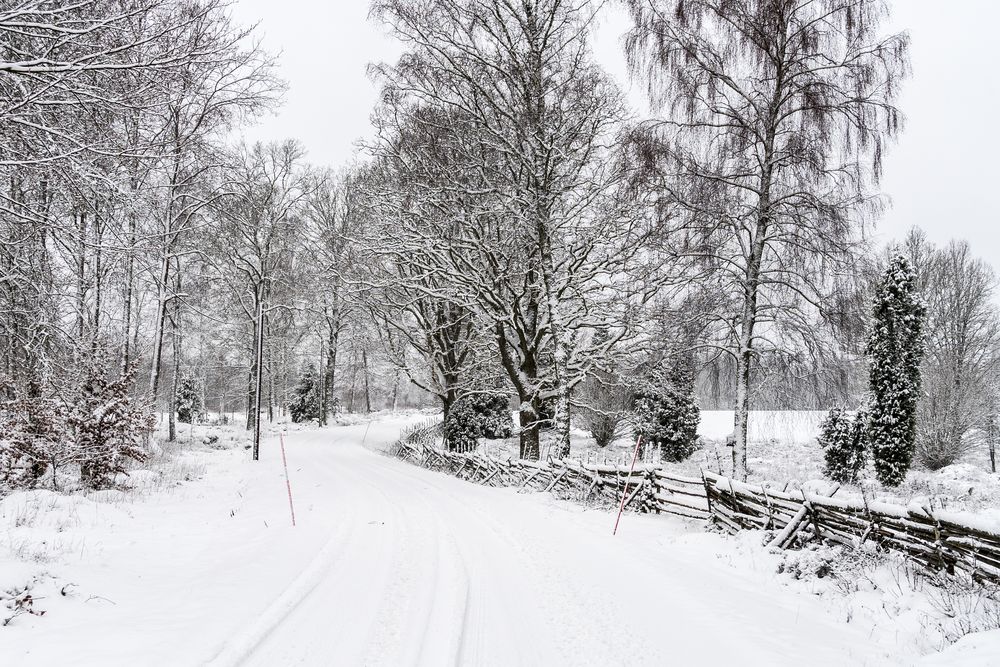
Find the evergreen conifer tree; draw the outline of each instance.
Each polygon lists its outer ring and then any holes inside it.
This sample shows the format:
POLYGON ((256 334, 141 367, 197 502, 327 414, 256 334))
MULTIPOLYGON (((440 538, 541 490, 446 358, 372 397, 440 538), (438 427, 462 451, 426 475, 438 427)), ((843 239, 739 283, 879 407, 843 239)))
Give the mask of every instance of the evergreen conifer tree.
POLYGON ((482 423, 481 416, 477 413, 473 404, 466 396, 455 402, 450 410, 444 425, 444 433, 447 446, 450 451, 465 452, 470 452, 475 450, 478 444, 478 440, 482 435, 482 423))
POLYGON ((635 435, 642 438, 642 448, 652 447, 658 449, 662 460, 670 462, 680 462, 689 457, 697 447, 697 429, 700 419, 700 411, 694 398, 694 375, 687 365, 681 364, 663 372, 655 372, 643 381, 636 391, 635 406, 635 435))
POLYGON ((309 364, 304 368, 297 384, 293 391, 293 398, 289 406, 289 412, 293 422, 300 422, 319 419, 320 413, 318 374, 315 365, 309 364))
POLYGON ((133 383, 134 369, 110 380, 105 377, 103 368, 97 361, 89 363, 76 399, 70 408, 67 420, 76 437, 76 458, 80 464, 82 482, 92 488, 105 488, 113 484, 115 475, 126 472, 127 459, 142 461, 147 457, 142 443, 153 426, 152 415, 134 401, 130 391, 133 383))
POLYGON ((920 364, 923 353, 922 334, 925 310, 917 292, 916 274, 905 256, 897 255, 892 258, 875 295, 874 304, 874 324, 868 341, 867 352, 870 359, 870 382, 871 399, 868 433, 876 475, 880 482, 887 486, 897 486, 903 481, 912 461, 917 427, 917 406, 921 385, 920 364))
POLYGON ((197 379, 190 377, 185 377, 180 382, 177 392, 177 418, 179 422, 191 424, 201 416, 203 409, 201 397, 200 384, 197 379))
POLYGON ((508 395, 501 392, 482 392, 463 396, 452 405, 444 424, 444 432, 447 445, 450 450, 464 452, 473 451, 478 444, 478 438, 501 439, 512 437, 514 431, 508 395))
POLYGON ((865 463, 867 446, 867 425, 868 415, 865 410, 859 411, 853 419, 845 410, 837 408, 831 411, 821 425, 821 433, 818 439, 819 443, 824 450, 824 474, 832 480, 842 483, 853 483, 857 481, 859 474, 865 463))

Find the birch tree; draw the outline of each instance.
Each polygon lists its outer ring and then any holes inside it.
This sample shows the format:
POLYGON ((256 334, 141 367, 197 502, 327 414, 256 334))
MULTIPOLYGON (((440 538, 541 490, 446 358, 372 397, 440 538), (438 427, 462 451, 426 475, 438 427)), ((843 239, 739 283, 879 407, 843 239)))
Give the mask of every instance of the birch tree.
POLYGON ((150 394, 154 403, 158 395, 164 329, 170 304, 178 295, 173 277, 184 253, 181 244, 198 212, 215 196, 196 192, 196 184, 209 177, 207 172, 218 165, 218 133, 240 117, 251 117, 272 105, 284 85, 273 76, 273 60, 250 39, 251 31, 232 25, 222 0, 207 0, 204 5, 194 4, 179 11, 189 11, 197 18, 185 24, 185 31, 172 37, 187 45, 193 57, 163 82, 166 101, 159 119, 164 140, 159 193, 161 212, 157 232, 161 245, 155 251, 159 261, 152 274, 157 291, 150 379, 150 394))
POLYGON ((789 326, 808 333, 811 313, 822 308, 828 277, 846 270, 845 263, 854 252, 860 226, 880 207, 872 189, 877 183, 886 144, 899 130, 901 119, 894 103, 908 66, 906 34, 883 36, 879 31, 888 11, 883 0, 625 0, 634 25, 626 39, 626 54, 633 74, 645 82, 658 117, 642 126, 633 146, 636 160, 645 165, 662 209, 675 211, 677 254, 689 260, 692 273, 716 280, 720 292, 734 296, 717 314, 715 345, 732 357, 736 368, 734 474, 741 479, 747 476, 747 426, 755 364, 761 349, 782 349, 789 326))

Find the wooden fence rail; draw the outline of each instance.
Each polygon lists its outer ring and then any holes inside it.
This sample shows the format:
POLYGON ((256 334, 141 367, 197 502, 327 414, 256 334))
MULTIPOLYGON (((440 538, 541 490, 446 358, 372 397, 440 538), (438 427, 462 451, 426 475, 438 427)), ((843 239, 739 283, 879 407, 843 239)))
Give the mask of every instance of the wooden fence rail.
POLYGON ((432 445, 433 426, 409 432, 397 443, 391 454, 416 464, 488 486, 511 487, 550 492, 564 498, 617 506, 626 493, 625 506, 641 512, 666 513, 713 522, 732 533, 749 528, 773 531, 772 546, 785 549, 813 540, 822 540, 856 548, 867 541, 901 553, 934 570, 948 572, 963 571, 978 579, 1000 583, 1000 534, 995 526, 969 514, 934 511, 929 507, 902 506, 843 499, 800 491, 779 490, 738 482, 704 470, 701 478, 681 476, 652 465, 637 466, 626 489, 629 469, 623 465, 589 464, 573 460, 532 461, 497 457, 477 452, 451 452, 432 445))

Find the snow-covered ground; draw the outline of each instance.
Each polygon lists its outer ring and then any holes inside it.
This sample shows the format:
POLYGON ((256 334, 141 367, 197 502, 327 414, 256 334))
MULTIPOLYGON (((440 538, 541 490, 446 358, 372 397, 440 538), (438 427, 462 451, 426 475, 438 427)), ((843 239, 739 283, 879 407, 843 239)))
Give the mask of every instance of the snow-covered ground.
MULTIPOLYGON (((480 487, 379 455, 405 425, 426 417, 410 415, 323 429, 302 428, 285 433, 297 524, 292 528, 277 436, 264 439, 260 463, 252 463, 242 445, 225 437, 213 449, 196 444, 165 455, 159 468, 134 475, 139 490, 76 496, 40 491, 14 494, 0 501, 0 591, 33 582, 34 608, 45 616, 20 615, 0 630, 0 665, 434 665, 449 664, 918 665, 926 652, 933 664, 994 664, 1000 645, 996 632, 971 635, 941 655, 914 613, 916 592, 901 591, 893 608, 876 608, 886 597, 862 586, 868 597, 834 595, 834 578, 813 579, 807 555, 781 556, 762 549, 758 533, 727 538, 674 518, 627 515, 617 536, 610 536, 613 514, 554 500, 549 495, 480 487)), ((883 585, 884 573, 871 576, 871 586, 883 585)))
MULTIPOLYGON (((826 417, 826 411, 751 411, 748 433, 748 464, 751 482, 798 488, 811 480, 823 480, 823 453, 816 439, 821 421, 826 417)), ((883 488, 873 480, 868 481, 869 499, 906 505, 914 501, 950 511, 971 511, 1000 524, 1000 474, 990 472, 987 452, 983 449, 970 451, 960 462, 937 471, 922 470, 916 464, 899 488, 883 488)), ((733 411, 702 411, 698 432, 703 444, 687 461, 666 466, 681 474, 698 476, 703 468, 727 475, 731 470, 731 449, 726 446, 726 437, 733 432, 733 411)), ((583 429, 573 429, 573 456, 591 461, 613 461, 629 463, 635 443, 626 425, 613 445, 600 449, 583 429)), ((516 440, 491 442, 486 445, 493 452, 516 452, 516 440)), ((847 486, 837 493, 839 497, 861 497, 860 487, 847 486)), ((654 452, 649 451, 649 462, 653 462, 654 452)))

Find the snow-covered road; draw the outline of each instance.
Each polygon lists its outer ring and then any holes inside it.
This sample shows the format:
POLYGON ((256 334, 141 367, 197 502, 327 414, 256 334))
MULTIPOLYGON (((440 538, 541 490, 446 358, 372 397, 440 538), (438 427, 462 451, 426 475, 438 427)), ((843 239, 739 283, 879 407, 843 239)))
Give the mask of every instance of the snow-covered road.
POLYGON ((80 665, 121 666, 450 665, 912 665, 918 657, 907 639, 882 636, 860 622, 847 623, 819 598, 790 585, 760 549, 666 517, 627 515, 616 538, 611 535, 614 513, 558 501, 548 495, 480 487, 378 454, 417 415, 352 426, 290 432, 285 436, 298 525, 291 528, 277 437, 263 441, 261 462, 252 463, 243 449, 190 452, 172 465, 194 467, 196 479, 129 499, 102 501, 37 491, 4 500, 9 527, 0 539, 17 558, 0 551, 0 579, 13 583, 33 577, 44 617, 22 616, 0 632, 0 665, 80 665))
POLYGON ((698 550, 672 553, 668 542, 683 529, 673 520, 628 516, 618 537, 610 536, 611 514, 577 508, 540 496, 479 487, 388 458, 361 447, 356 428, 332 432, 303 432, 286 437, 294 485, 301 505, 299 531, 314 530, 314 523, 333 526, 326 548, 288 594, 227 645, 216 664, 234 663, 249 653, 249 665, 506 665, 623 664, 816 665, 887 664, 886 652, 852 626, 836 622, 807 597, 787 591, 757 588, 713 558, 700 559, 698 550))

